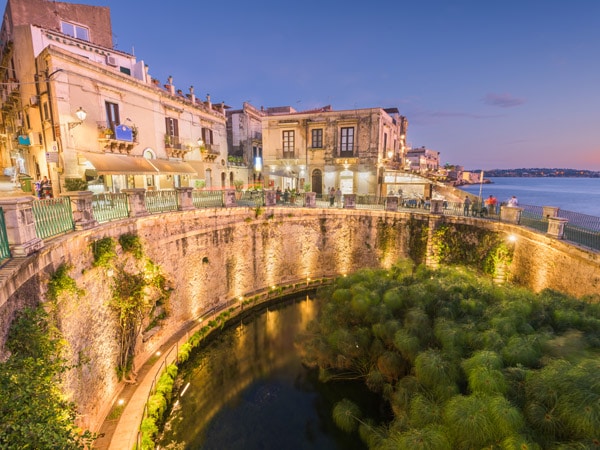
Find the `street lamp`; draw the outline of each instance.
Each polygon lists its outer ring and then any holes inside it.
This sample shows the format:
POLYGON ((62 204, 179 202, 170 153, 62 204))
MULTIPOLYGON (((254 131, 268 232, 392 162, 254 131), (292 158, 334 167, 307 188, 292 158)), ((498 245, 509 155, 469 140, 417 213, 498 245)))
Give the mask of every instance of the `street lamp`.
POLYGON ((69 122, 68 125, 69 130, 70 130, 79 125, 82 124, 85 119, 87 115, 86 111, 81 107, 79 107, 79 108, 75 113, 76 117, 80 120, 77 122, 69 122))

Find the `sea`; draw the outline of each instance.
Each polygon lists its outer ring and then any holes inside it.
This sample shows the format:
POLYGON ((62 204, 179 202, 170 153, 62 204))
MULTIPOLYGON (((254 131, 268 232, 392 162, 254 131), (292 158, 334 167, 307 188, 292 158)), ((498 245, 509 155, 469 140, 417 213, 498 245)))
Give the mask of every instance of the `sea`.
POLYGON ((461 186, 460 189, 479 196, 480 190, 483 200, 490 195, 495 196, 499 202, 505 202, 514 195, 518 198, 519 205, 548 206, 554 206, 564 210, 593 216, 600 217, 600 178, 534 177, 491 177, 489 184, 461 186))

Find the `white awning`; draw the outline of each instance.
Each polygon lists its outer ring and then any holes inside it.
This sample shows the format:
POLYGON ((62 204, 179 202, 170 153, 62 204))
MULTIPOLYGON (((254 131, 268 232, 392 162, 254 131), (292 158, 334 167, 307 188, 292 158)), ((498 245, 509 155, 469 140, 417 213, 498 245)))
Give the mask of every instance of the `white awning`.
POLYGON ((179 161, 172 161, 156 159, 149 159, 150 164, 156 168, 156 170, 162 174, 196 174, 196 172, 192 166, 185 162, 179 161))
POLYGON ((98 174, 113 175, 131 174, 142 175, 157 175, 157 170, 146 158, 123 155, 118 155, 107 153, 102 153, 80 152, 81 155, 91 164, 98 174))

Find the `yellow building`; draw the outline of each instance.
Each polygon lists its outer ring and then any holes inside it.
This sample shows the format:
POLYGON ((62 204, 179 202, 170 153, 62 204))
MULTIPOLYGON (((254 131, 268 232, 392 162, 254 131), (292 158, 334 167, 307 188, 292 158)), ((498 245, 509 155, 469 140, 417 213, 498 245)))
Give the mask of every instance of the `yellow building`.
POLYGON ((406 132, 408 123, 405 117, 401 116, 396 108, 373 108, 335 111, 329 106, 317 109, 299 112, 290 107, 267 108, 262 119, 262 137, 264 164, 263 173, 266 185, 270 188, 309 190, 323 195, 332 187, 341 189, 344 194, 384 196, 387 192, 385 183, 386 175, 394 174, 401 169, 406 145, 406 132))
POLYGON ((8 0, 1 31, 0 97, 2 102, 0 130, 0 168, 26 173, 36 180, 46 175, 51 179, 55 194, 65 190, 65 179, 88 179, 93 190, 119 191, 124 188, 140 188, 159 189, 181 186, 203 186, 219 188, 230 185, 231 176, 227 173, 227 147, 225 109, 223 104, 213 105, 208 96, 205 101, 197 99, 191 86, 186 94, 176 89, 171 78, 164 85, 150 76, 146 64, 132 55, 113 49, 109 8, 40 0, 8 0), (35 16, 35 24, 30 23, 35 16))

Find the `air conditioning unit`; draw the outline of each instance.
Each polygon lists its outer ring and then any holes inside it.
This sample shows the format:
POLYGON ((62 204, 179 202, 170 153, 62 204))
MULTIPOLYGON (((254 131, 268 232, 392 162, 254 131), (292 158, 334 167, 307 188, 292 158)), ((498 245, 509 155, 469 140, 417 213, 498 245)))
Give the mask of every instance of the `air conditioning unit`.
POLYGON ((35 107, 39 106, 39 97, 36 95, 34 95, 30 97, 30 101, 29 102, 30 106, 35 107))
POLYGON ((117 60, 114 56, 107 55, 106 57, 106 61, 107 65, 109 65, 115 67, 118 65, 117 60))

